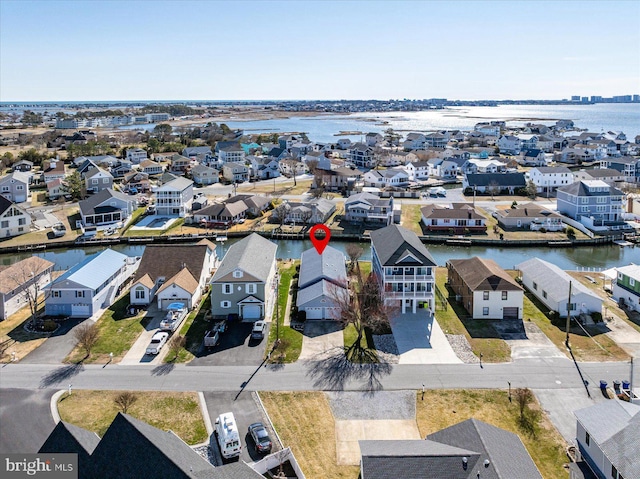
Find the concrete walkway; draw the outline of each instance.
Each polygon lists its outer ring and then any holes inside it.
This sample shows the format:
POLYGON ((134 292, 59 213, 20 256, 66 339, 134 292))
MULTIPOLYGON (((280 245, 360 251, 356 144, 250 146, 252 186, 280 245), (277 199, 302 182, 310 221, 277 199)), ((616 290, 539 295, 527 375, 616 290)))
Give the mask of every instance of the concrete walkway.
POLYGON ((303 340, 302 349, 299 360, 317 360, 322 358, 327 355, 335 354, 336 350, 344 348, 344 342, 343 331, 340 323, 333 321, 312 321, 306 321, 303 334, 303 340))
POLYGON ((391 318, 390 323, 399 353, 399 364, 458 364, 462 363, 451 347, 439 325, 432 315, 426 312, 413 314, 407 313, 391 318))

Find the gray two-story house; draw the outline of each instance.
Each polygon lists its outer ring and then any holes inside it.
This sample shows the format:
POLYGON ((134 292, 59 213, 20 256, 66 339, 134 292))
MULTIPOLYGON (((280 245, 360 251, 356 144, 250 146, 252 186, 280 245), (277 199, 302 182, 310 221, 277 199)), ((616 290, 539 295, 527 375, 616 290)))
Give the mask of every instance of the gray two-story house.
POLYGON ((255 233, 235 243, 229 248, 211 281, 211 310, 214 317, 225 317, 230 314, 237 314, 244 320, 253 321, 264 318, 269 319, 275 297, 276 283, 276 255, 277 245, 255 233))
POLYGON ((385 198, 381 198, 370 193, 365 192, 352 195, 345 201, 345 219, 349 222, 362 222, 373 223, 384 226, 393 223, 393 197, 385 198))
POLYGON ((620 229, 628 226, 621 218, 623 211, 624 192, 600 180, 583 180, 557 189, 557 211, 576 220, 593 230, 620 229))
POLYGON ((381 288, 385 303, 398 305, 402 313, 409 312, 416 313, 418 309, 434 310, 435 261, 427 249, 415 233, 397 225, 391 225, 371 232, 372 271, 377 277, 381 288))

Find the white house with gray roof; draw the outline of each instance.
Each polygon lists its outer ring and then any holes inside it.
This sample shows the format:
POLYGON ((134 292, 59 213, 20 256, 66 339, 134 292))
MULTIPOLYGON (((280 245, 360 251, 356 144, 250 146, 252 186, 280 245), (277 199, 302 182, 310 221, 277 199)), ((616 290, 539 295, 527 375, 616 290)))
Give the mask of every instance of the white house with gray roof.
POLYGON ((213 317, 226 317, 230 314, 237 314, 244 320, 253 321, 263 318, 270 318, 276 287, 276 255, 277 245, 255 233, 235 243, 229 248, 211 281, 211 309, 213 317))
POLYGON ((45 294, 45 314, 49 316, 65 316, 81 318, 86 318, 90 317, 101 309, 109 307, 117 296, 122 286, 135 272, 139 265, 139 260, 110 249, 105 250, 89 257, 66 272, 44 288, 45 294))
POLYGON ((618 183, 625 182, 625 175, 618 170, 611 168, 596 168, 592 169, 583 169, 573 172, 574 181, 589 180, 600 180, 605 182, 610 185, 614 186, 618 183))
POLYGON ((20 171, 14 171, 0 179, 0 195, 4 196, 7 199, 16 203, 26 202, 30 195, 29 190, 30 178, 30 174, 20 171))
POLYGON ((593 312, 602 313, 602 298, 554 264, 545 261, 538 258, 533 258, 517 265, 516 268, 521 272, 522 284, 540 301, 550 310, 558 312, 560 317, 567 317, 569 300, 569 286, 571 282, 571 315, 575 317, 581 314, 588 314, 593 312))
POLYGON ((345 219, 349 222, 363 222, 374 223, 380 225, 387 226, 393 223, 394 206, 393 197, 386 198, 382 198, 370 193, 365 192, 352 195, 345 201, 345 219))
POLYGON ((558 167, 539 166, 531 169, 529 172, 525 173, 525 176, 528 181, 532 181, 536 186, 538 193, 551 193, 557 190, 558 187, 569 185, 574 181, 573 175, 570 169, 564 166, 558 167))
POLYGON ((126 223, 130 218, 137 205, 136 201, 133 197, 111 189, 104 189, 79 202, 79 208, 82 222, 84 226, 101 226, 105 227, 119 222, 126 223))
POLYGON ((640 478, 640 456, 638 452, 640 447, 640 406, 619 400, 611 400, 602 402, 586 408, 580 409, 574 412, 577 420, 576 437, 580 454, 598 479, 619 479, 640 478))
POLYGON ((191 205, 193 201, 193 181, 183 177, 178 177, 157 188, 154 193, 156 198, 156 209, 157 215, 161 215, 173 217, 185 217, 191 209, 191 205))
POLYGON ((377 276, 385 303, 398 305, 402 313, 409 312, 415 313, 420 309, 433 310, 434 305, 435 261, 427 249, 415 233, 397 225, 391 225, 371 232, 372 271, 377 276))
POLYGON ((320 256, 314 247, 302 253, 298 284, 299 288, 297 296, 296 305, 299 311, 305 311, 307 320, 324 319, 339 319, 342 311, 335 303, 336 294, 346 294, 346 284, 347 278, 344 254, 333 247, 327 246, 320 256))

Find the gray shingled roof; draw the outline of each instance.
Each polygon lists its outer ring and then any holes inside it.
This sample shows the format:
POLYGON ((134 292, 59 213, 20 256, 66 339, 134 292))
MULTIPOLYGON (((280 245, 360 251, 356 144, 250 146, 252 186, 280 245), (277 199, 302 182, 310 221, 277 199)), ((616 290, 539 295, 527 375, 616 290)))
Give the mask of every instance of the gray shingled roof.
POLYGON ((231 273, 238 268, 250 275, 261 281, 266 282, 274 259, 276 254, 277 246, 276 244, 262 237, 256 233, 253 233, 249 236, 244 238, 231 246, 225 255, 223 260, 211 281, 215 282, 219 279, 231 273))
POLYGON ((559 192, 563 192, 575 196, 608 196, 612 195, 617 196, 623 196, 624 194, 622 191, 614 187, 608 185, 600 180, 581 180, 568 185, 557 188, 559 192), (608 187, 606 191, 591 191, 587 188, 588 182, 600 182, 604 185, 597 185, 603 187, 601 188, 608 187))
POLYGON ((574 412, 576 417, 611 462, 617 468, 619 473, 626 478, 635 478, 640 477, 640 433, 640 406, 621 401, 606 401, 574 412))
MULTIPOLYGON (((478 465, 483 479, 543 479, 535 464, 517 435, 475 419, 470 419, 427 436, 427 439, 481 453, 478 465), (484 466, 485 459, 489 459, 489 467, 484 466)), ((467 477, 475 479, 475 470, 467 477)))
POLYGON ((321 256, 314 247, 305 251, 301 254, 301 262, 299 274, 299 287, 304 288, 318 282, 322 279, 328 280, 334 283, 340 283, 346 281, 347 276, 346 271, 344 254, 331 246, 327 246, 321 256))
POLYGON ((334 304, 331 298, 336 297, 336 292, 345 290, 336 289, 338 288, 335 284, 323 279, 306 287, 298 291, 296 301, 296 306, 301 307, 317 298, 324 296, 330 298, 332 304, 326 304, 327 307, 333 307, 334 304))
POLYGON ((488 186, 493 183, 503 187, 526 187, 526 181, 523 173, 479 173, 477 174, 467 174, 466 177, 467 181, 470 186, 488 186))
POLYGON ((427 249, 415 233, 402 227, 395 225, 392 225, 373 231, 370 234, 372 244, 380 261, 383 266, 395 266, 399 264, 408 266, 415 265, 436 266, 435 261, 427 249), (405 261, 399 262, 405 257, 407 253, 415 257, 419 263, 405 261))
POLYGON ((133 202, 136 200, 132 197, 112 189, 104 189, 79 202, 79 208, 84 215, 90 215, 95 213, 95 208, 112 198, 113 198, 127 202, 133 202))
POLYGON ((544 167, 536 167, 532 169, 544 174, 549 173, 566 173, 570 174, 573 172, 567 167, 562 166, 556 167, 542 166, 544 167))

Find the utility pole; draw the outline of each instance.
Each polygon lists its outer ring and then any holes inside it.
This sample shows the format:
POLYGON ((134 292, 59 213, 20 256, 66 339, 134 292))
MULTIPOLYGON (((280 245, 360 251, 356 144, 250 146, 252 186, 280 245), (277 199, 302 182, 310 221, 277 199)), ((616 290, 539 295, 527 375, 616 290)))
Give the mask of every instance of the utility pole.
POLYGON ((570 323, 571 313, 571 299, 572 285, 572 281, 570 281, 569 284, 569 293, 567 305, 567 311, 566 332, 566 336, 565 343, 566 347, 570 349, 569 340, 570 323))
POLYGON ((276 347, 278 346, 279 342, 279 273, 276 273, 276 339, 275 343, 276 347))

